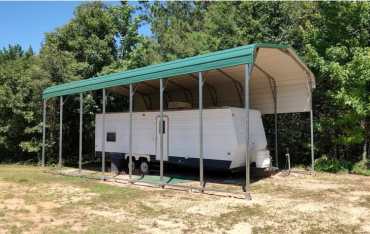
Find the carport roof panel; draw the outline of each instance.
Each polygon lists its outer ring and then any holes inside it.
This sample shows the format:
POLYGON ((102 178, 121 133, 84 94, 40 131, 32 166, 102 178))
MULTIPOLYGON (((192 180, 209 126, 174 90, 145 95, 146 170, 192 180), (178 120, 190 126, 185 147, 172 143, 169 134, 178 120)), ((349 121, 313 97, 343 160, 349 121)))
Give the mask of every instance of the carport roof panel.
POLYGON ((43 91, 43 98, 46 99, 52 97, 78 93, 95 90, 144 81, 149 80, 172 77, 203 71, 219 68, 223 68, 243 64, 252 64, 256 47, 275 48, 288 48, 288 45, 272 44, 252 44, 215 52, 159 64, 147 66, 142 68, 135 69, 87 79, 54 86, 47 88, 43 91))

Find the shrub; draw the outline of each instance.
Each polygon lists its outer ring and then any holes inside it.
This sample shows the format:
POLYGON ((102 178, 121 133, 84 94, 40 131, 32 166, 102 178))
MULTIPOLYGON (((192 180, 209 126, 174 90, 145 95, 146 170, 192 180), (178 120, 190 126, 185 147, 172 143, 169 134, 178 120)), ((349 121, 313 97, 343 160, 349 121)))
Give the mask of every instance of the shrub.
POLYGON ((360 161, 354 164, 353 168, 352 173, 361 175, 370 176, 370 168, 368 167, 370 163, 370 160, 363 160, 361 161, 360 161))
POLYGON ((329 158, 325 155, 315 160, 315 170, 317 171, 330 172, 334 173, 341 172, 348 172, 352 170, 352 163, 351 163, 347 161, 329 158))

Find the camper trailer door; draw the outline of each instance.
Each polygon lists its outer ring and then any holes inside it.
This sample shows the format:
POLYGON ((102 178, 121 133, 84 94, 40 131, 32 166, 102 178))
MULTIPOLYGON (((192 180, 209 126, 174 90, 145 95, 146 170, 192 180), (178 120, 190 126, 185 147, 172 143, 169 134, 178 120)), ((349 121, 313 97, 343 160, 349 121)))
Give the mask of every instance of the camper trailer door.
MULTIPOLYGON (((164 117, 163 115, 163 129, 162 127, 163 135, 163 159, 164 161, 168 161, 168 155, 169 147, 168 143, 169 139, 169 117, 165 115, 164 117)), ((160 160, 160 129, 161 131, 160 122, 160 118, 158 115, 156 118, 156 159, 159 160, 160 160)))

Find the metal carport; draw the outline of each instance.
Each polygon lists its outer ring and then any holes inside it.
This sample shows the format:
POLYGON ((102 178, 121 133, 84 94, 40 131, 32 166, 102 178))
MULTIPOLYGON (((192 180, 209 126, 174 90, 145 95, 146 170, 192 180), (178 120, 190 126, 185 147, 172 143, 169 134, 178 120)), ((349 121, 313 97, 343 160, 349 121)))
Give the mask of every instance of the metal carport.
MULTIPOLYGON (((129 96, 130 126, 129 160, 132 161, 132 113, 135 105, 135 110, 145 110, 159 108, 160 112, 160 119, 163 121, 164 101, 169 99, 168 93, 172 93, 170 98, 183 99, 191 103, 192 107, 199 106, 199 146, 200 168, 200 187, 204 189, 203 168, 203 133, 202 126, 203 122, 202 113, 204 107, 221 106, 244 106, 246 113, 246 146, 248 146, 249 138, 249 108, 258 109, 263 114, 275 114, 275 163, 278 159, 277 138, 277 113, 310 112, 311 130, 311 148, 312 172, 314 168, 312 96, 312 91, 315 86, 315 79, 313 74, 298 57, 291 48, 286 45, 272 44, 252 44, 234 48, 145 67, 111 74, 49 87, 43 91, 43 134, 42 165, 45 166, 45 143, 46 109, 47 100, 54 97, 60 97, 59 166, 62 166, 62 144, 63 96, 76 94, 80 95, 79 165, 81 171, 82 153, 82 133, 83 107, 82 98, 85 91, 103 90, 103 119, 105 114, 106 98, 106 90, 129 96), (136 92, 140 98, 133 99, 136 92)), ((163 172, 163 135, 160 133, 160 176, 162 182, 163 172)), ((249 163, 248 150, 246 150, 246 196, 249 197, 249 163)), ((102 159, 102 168, 103 174, 105 169, 105 148, 103 142, 102 159)), ((129 174, 131 179, 132 171, 130 166, 129 174)), ((103 135, 105 133, 103 120, 103 135)))

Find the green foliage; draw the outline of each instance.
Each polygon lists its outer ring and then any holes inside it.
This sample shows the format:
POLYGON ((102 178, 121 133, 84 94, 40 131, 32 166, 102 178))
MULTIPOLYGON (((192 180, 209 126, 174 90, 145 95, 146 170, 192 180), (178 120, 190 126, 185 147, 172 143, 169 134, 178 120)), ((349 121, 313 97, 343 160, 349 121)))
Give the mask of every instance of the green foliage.
MULTIPOLYGON (((46 34, 44 43, 39 54, 34 54, 31 48, 25 50, 16 45, 0 50, 0 149, 2 153, 2 159, 16 155, 15 160, 34 159, 40 154, 41 124, 41 91, 48 86, 120 71, 251 43, 266 42, 282 43, 292 45, 315 74, 317 87, 314 93, 313 102, 315 125, 315 150, 317 155, 327 155, 326 159, 319 159, 316 163, 325 170, 338 171, 349 168, 343 161, 359 162, 359 155, 368 155, 370 138, 370 3, 365 2, 190 2, 143 2, 133 5, 123 1, 120 5, 107 5, 102 2, 90 2, 81 4, 75 11, 74 16, 68 23, 46 34), (151 26, 152 37, 139 36, 138 27, 146 23, 151 26)), ((279 118, 279 149, 289 148, 294 164, 309 164, 309 127, 308 116, 304 114, 281 114, 279 118)), ((63 133, 68 136, 64 138, 65 154, 71 155, 71 161, 77 150, 75 140, 78 136, 76 117, 79 104, 78 96, 71 96, 66 101, 63 133)), ((84 143, 92 146, 94 113, 100 111, 101 94, 96 92, 91 94, 86 94, 84 99, 85 125, 84 143)), ((49 155, 56 155, 57 150, 58 120, 58 100, 48 100, 48 147, 49 155)), ((127 99, 110 94, 109 101, 111 110, 121 110, 127 107, 127 99)), ((269 143, 273 143, 273 117, 265 115, 264 119, 269 143)), ((83 149, 92 153, 94 148, 83 149)), ((280 162, 284 162, 281 149, 280 162)))
MULTIPOLYGON (((65 25, 47 34, 39 55, 35 55, 30 47, 26 52, 18 45, 8 47, 0 50, 0 146, 1 156, 0 161, 9 160, 18 161, 30 158, 36 161, 40 154, 42 109, 41 96, 42 90, 51 85, 89 78, 95 76, 113 64, 123 64, 125 60, 130 57, 130 53, 135 49, 139 39, 137 29, 139 21, 134 17, 134 8, 126 3, 119 5, 108 7, 103 2, 91 2, 81 4, 75 11, 73 19, 65 25)), ((71 154, 77 150, 74 143, 77 138, 76 123, 74 117, 79 100, 74 97, 70 97, 66 100, 64 119, 64 133, 70 137, 65 137, 65 154, 71 154)), ((49 100, 47 109, 48 115, 47 142, 49 155, 55 156, 58 126, 58 100, 49 100)), ((96 104, 100 98, 94 95, 85 97, 85 129, 91 133, 86 135, 84 140, 90 143, 93 136, 93 114, 98 109, 96 104)), ((49 161, 54 161, 53 157, 48 157, 49 161)))
POLYGON ((31 51, 24 52, 20 46, 16 45, 0 51, 0 117, 0 147, 2 154, 2 159, 11 156, 18 160, 23 158, 23 153, 32 152, 37 152, 40 148, 40 144, 38 136, 41 130, 39 126, 40 120, 40 103, 41 87, 46 84, 44 73, 40 68, 40 61, 37 57, 33 56, 31 51))
POLYGON ((352 171, 352 173, 360 175, 370 176, 370 160, 363 160, 354 164, 352 171))
POLYGON ((351 171, 352 167, 352 163, 351 163, 347 161, 329 158, 327 156, 323 156, 315 160, 315 165, 314 163, 315 169, 316 171, 329 172, 337 173, 338 172, 347 172, 351 171))

